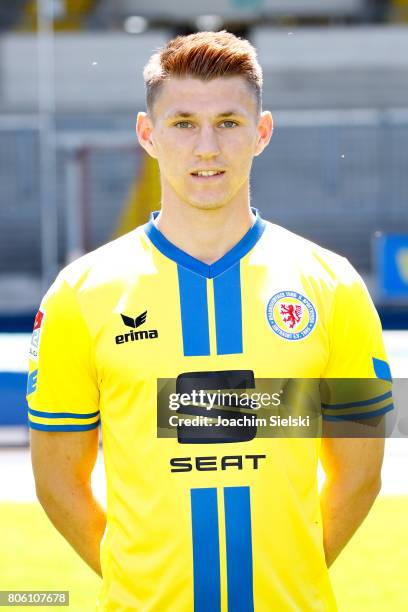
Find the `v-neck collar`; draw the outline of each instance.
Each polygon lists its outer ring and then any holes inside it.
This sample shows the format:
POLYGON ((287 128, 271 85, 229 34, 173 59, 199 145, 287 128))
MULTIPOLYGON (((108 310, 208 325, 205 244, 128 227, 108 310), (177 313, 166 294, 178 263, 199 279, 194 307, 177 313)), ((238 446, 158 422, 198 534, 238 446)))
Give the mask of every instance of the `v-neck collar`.
POLYGON ((144 225, 144 231, 150 240, 161 253, 178 264, 196 273, 209 278, 213 278, 222 273, 233 265, 247 254, 255 245, 262 235, 265 228, 265 223, 259 214, 258 209, 250 208, 256 216, 254 224, 240 240, 238 243, 214 263, 209 265, 195 258, 176 246, 166 238, 154 224, 154 220, 158 215, 160 211, 154 211, 151 215, 149 222, 144 225))

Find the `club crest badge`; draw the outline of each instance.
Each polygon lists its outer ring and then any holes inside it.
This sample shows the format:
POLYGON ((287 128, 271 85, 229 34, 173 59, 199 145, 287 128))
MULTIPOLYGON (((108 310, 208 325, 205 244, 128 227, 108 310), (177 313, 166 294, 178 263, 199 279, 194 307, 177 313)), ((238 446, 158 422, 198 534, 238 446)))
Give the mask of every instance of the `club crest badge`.
POLYGON ((310 300, 298 292, 285 290, 277 293, 272 296, 267 304, 266 313, 267 319, 273 331, 282 338, 290 341, 303 339, 310 334, 316 325, 317 317, 316 309, 310 300))

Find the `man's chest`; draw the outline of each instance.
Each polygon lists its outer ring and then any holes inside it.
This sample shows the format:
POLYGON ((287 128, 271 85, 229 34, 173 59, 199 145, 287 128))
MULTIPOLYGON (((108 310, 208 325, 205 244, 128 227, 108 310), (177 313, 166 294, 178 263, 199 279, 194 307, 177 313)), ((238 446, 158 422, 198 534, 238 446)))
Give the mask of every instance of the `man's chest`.
POLYGON ((186 371, 251 370, 259 377, 318 377, 324 368, 328 353, 325 306, 320 297, 303 284, 301 278, 292 278, 288 285, 282 285, 282 279, 265 270, 241 270, 232 268, 218 278, 208 279, 187 270, 171 275, 146 275, 139 278, 136 285, 118 293, 110 308, 95 309, 95 316, 92 322, 95 363, 101 383, 111 385, 127 385, 163 377, 175 377, 186 371))

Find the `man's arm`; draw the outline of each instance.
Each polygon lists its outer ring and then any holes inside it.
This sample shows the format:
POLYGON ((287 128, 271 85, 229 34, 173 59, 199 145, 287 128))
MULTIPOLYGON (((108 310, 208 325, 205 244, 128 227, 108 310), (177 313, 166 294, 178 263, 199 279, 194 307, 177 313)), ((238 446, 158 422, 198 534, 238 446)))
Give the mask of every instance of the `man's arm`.
POLYGON ((105 513, 93 495, 91 487, 91 474, 96 461, 98 449, 98 428, 89 431, 73 432, 48 432, 31 430, 31 453, 37 496, 48 517, 57 529, 93 570, 101 576, 100 555, 99 550, 106 523, 105 513))
POLYGON ((326 480, 321 493, 321 508, 323 523, 324 547, 327 566, 331 565, 365 518, 373 504, 381 488, 381 469, 384 451, 384 438, 333 438, 322 438, 321 453, 320 457, 323 468, 326 474, 326 480))

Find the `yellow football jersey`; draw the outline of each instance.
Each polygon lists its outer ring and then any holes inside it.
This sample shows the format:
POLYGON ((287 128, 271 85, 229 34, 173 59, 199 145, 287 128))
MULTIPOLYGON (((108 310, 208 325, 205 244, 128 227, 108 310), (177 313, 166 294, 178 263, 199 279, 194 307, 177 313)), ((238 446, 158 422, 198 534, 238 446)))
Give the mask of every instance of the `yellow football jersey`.
MULTIPOLYGON (((158 379, 177 379, 178 385, 189 372, 210 380, 208 388, 236 388, 236 380, 264 378, 390 378, 378 316, 362 281, 347 260, 260 218, 257 212, 255 223, 238 244, 212 266, 202 263, 170 243, 152 221, 72 263, 62 271, 44 299, 36 319, 31 349, 28 385, 29 421, 31 428, 49 431, 86 431, 101 424, 107 484, 107 528, 101 547, 103 583, 98 610, 168 612, 332 611, 336 606, 324 557, 317 477, 320 438, 212 438, 195 440, 188 436, 159 437, 157 426, 158 379)), ((381 415, 392 408, 390 392, 354 403, 326 404, 323 410, 328 419, 381 415)))

